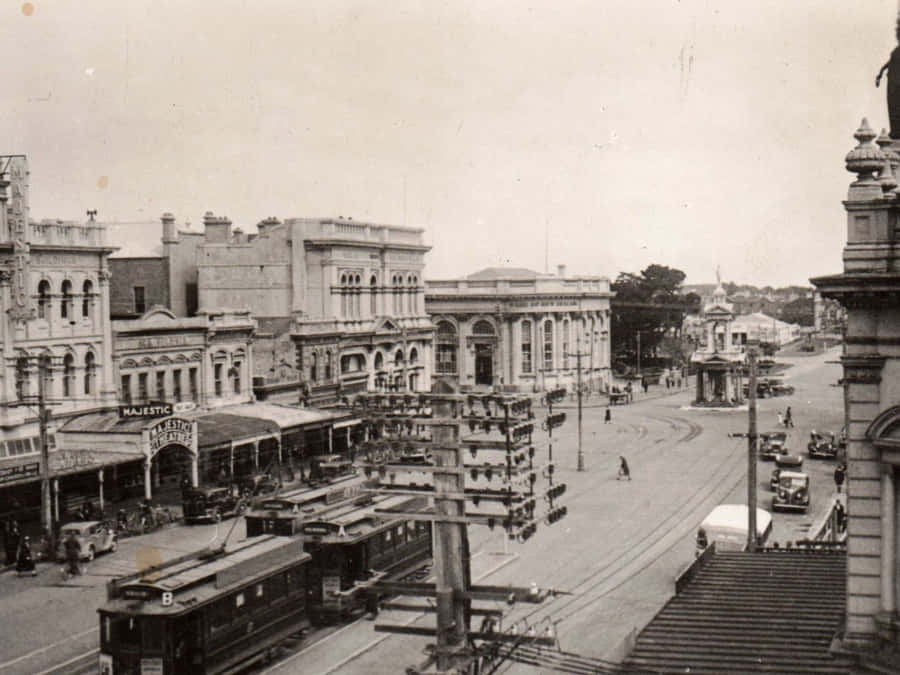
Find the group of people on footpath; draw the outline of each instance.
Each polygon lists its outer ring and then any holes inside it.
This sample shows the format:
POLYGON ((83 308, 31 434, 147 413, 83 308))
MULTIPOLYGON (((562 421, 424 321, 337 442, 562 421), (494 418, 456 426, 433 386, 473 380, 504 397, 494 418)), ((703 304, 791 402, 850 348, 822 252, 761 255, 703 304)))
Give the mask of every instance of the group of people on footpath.
MULTIPOLYGON (((18 576, 37 576, 36 557, 35 546, 49 558, 53 553, 50 549, 50 537, 46 530, 37 544, 27 535, 22 535, 18 522, 14 519, 10 518, 4 522, 2 530, 5 565, 10 566, 15 565, 15 571, 18 576)), ((63 570, 67 575, 78 574, 82 573, 80 562, 82 550, 80 542, 73 531, 68 536, 63 543, 66 555, 66 565, 63 570)))

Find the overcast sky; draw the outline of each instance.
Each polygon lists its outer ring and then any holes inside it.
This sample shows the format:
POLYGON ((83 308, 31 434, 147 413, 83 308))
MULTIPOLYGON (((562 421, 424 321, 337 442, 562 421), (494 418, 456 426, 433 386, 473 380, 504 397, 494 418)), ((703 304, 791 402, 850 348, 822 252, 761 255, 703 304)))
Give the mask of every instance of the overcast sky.
POLYGON ((805 284, 810 276, 839 272, 846 229, 842 201, 852 178, 842 164, 863 115, 878 129, 887 124, 884 87, 875 90, 874 76, 895 45, 896 0, 857 3, 817 0, 511 1, 194 0, 50 1, 1 3, 0 42, 6 55, 0 89, 1 153, 26 153, 31 167, 31 217, 83 218, 87 209, 98 209, 100 220, 155 220, 165 210, 199 225, 205 210, 229 216, 246 230, 266 216, 338 216, 426 228, 428 278, 458 277, 488 265, 545 267, 545 233, 549 231, 549 266, 567 263, 569 272, 610 276, 658 263, 685 270, 689 283, 713 282, 718 264, 724 280, 763 285, 805 284))

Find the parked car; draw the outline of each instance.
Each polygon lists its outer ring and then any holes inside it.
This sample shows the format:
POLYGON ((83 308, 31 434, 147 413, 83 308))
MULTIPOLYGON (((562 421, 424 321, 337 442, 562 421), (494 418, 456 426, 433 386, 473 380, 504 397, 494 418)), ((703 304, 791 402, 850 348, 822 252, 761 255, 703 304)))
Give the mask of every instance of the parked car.
POLYGON ((183 490, 183 510, 185 523, 192 523, 205 521, 218 522, 224 518, 240 514, 245 509, 245 503, 231 488, 219 487, 200 487, 183 490))
POLYGON ((265 474, 257 474, 248 476, 241 480, 239 484, 242 493, 251 496, 257 496, 271 494, 277 491, 280 487, 277 479, 267 473, 265 474))
POLYGON ((775 461, 776 467, 773 471, 770 481, 770 486, 773 491, 777 490, 780 474, 784 471, 797 471, 801 470, 803 462, 803 457, 799 455, 792 455, 779 455, 775 457, 775 461))
POLYGON ((97 554, 104 552, 116 552, 118 543, 115 528, 108 521, 77 521, 63 525, 60 530, 56 554, 58 559, 66 559, 66 549, 65 542, 73 532, 81 547, 80 556, 82 560, 92 561, 97 554))
POLYGON ((832 432, 824 433, 813 430, 810 436, 810 440, 807 447, 810 458, 816 458, 833 459, 837 458, 839 446, 834 433, 832 432))
POLYGON ((777 379, 770 379, 768 382, 769 391, 771 396, 785 396, 794 394, 795 390, 793 386, 784 383, 783 380, 777 379))
POLYGON ((323 482, 327 483, 344 476, 348 476, 356 474, 357 470, 349 459, 339 454, 332 454, 314 456, 311 461, 309 477, 309 483, 323 482))
POLYGON ((779 482, 772 500, 772 510, 798 510, 806 513, 810 503, 809 477, 806 473, 791 471, 781 471, 779 478, 779 482))
POLYGON ((768 431, 759 434, 758 441, 759 457, 763 459, 773 459, 779 455, 784 455, 788 454, 787 439, 787 432, 781 431, 768 431))

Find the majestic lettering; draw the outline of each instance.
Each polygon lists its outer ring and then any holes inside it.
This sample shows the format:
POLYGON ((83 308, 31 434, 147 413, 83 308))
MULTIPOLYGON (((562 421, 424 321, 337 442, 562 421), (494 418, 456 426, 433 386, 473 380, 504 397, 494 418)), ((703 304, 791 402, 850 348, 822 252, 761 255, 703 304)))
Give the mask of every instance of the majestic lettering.
POLYGON ((119 416, 123 418, 161 417, 173 414, 173 405, 164 403, 159 404, 136 406, 119 406, 119 416))
POLYGON ((187 448, 193 448, 194 442, 194 424, 191 420, 174 417, 169 417, 154 425, 148 430, 150 455, 153 456, 163 448, 171 444, 181 445, 187 448))
POLYGON ((9 237, 13 243, 11 298, 12 300, 8 313, 14 321, 24 323, 36 317, 36 310, 30 297, 28 284, 29 280, 30 248, 28 241, 28 168, 26 156, 21 155, 14 156, 0 156, 0 171, 7 175, 10 183, 8 213, 9 237))

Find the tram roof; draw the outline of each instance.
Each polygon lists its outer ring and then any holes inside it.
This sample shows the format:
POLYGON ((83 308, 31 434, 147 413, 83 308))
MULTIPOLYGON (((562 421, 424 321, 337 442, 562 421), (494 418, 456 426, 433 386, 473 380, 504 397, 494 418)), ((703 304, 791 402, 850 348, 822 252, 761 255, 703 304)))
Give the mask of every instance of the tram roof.
POLYGON ((422 497, 410 497, 406 495, 397 495, 391 496, 377 495, 372 503, 362 506, 349 505, 344 509, 329 513, 327 518, 311 519, 303 525, 303 535, 319 535, 318 541, 328 543, 352 543, 366 538, 372 534, 393 527, 402 517, 393 517, 384 510, 399 509, 406 511, 423 509, 426 500, 422 497))
POLYGON ((107 611, 140 614, 177 614, 238 588, 255 582, 281 570, 309 560, 311 556, 303 552, 302 539, 270 535, 262 535, 240 541, 221 555, 188 559, 116 587, 116 596, 103 609, 107 611), (173 602, 163 606, 162 597, 167 592, 172 594, 173 602))

